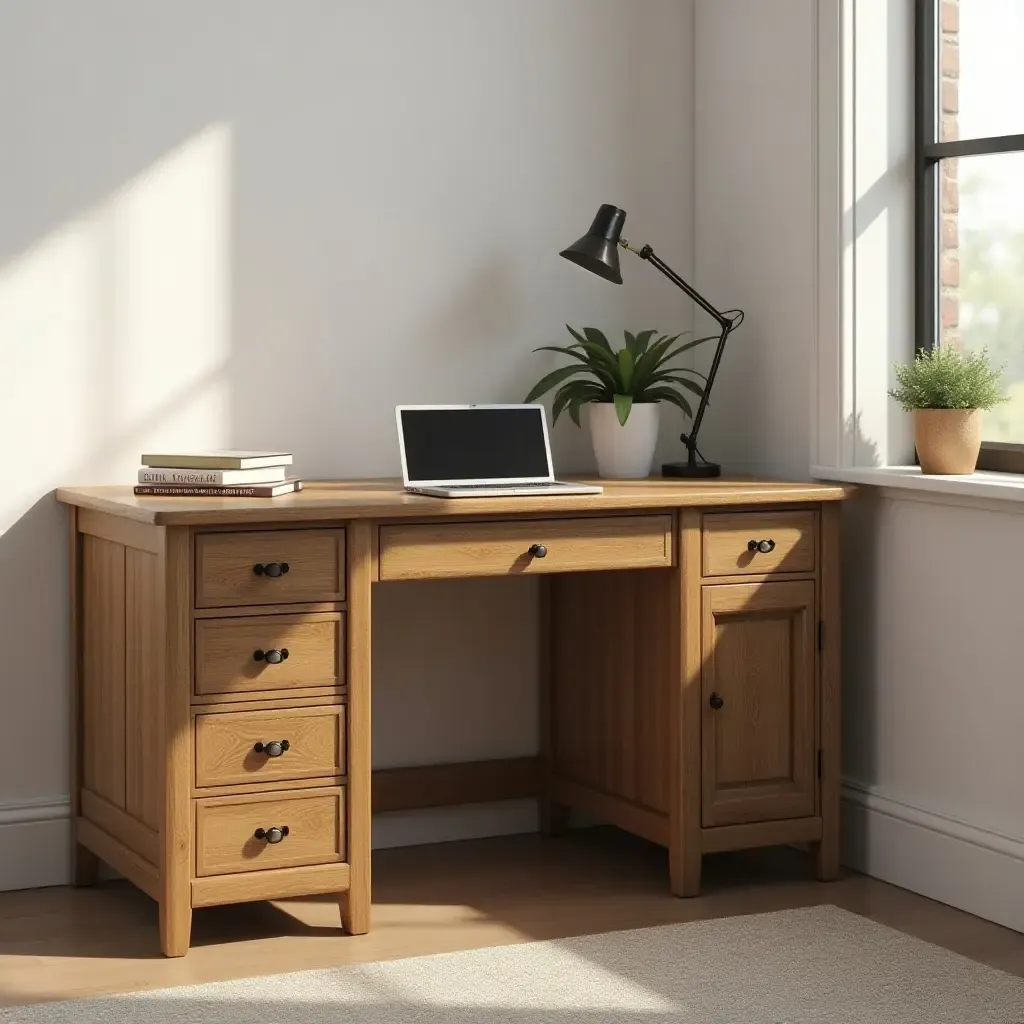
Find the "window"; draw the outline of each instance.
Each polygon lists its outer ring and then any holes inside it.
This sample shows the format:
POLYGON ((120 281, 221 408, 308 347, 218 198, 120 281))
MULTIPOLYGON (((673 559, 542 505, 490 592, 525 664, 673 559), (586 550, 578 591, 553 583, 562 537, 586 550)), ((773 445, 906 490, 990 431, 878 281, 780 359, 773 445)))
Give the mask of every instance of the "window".
POLYGON ((1005 365, 1004 385, 1011 401, 985 414, 980 467, 1024 473, 1024 59, 1024 0, 917 0, 917 115, 916 314, 918 347, 953 345, 970 351, 986 347, 993 362, 1005 365))

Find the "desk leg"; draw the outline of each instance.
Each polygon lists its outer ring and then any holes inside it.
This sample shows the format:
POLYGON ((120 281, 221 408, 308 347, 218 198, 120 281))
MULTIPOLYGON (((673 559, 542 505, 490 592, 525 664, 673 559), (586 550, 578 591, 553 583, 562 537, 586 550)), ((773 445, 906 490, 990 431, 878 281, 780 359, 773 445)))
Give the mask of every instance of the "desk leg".
POLYGON ((700 804, 701 800, 701 677, 702 661, 701 638, 701 543, 700 514, 698 510, 683 510, 680 514, 678 561, 673 580, 670 625, 672 631, 673 667, 670 682, 670 763, 671 767, 669 856, 671 892, 680 897, 697 896, 700 886, 701 860, 700 804))
POLYGON ((190 579, 191 547, 188 527, 169 527, 165 529, 162 562, 164 589, 163 621, 165 630, 164 725, 164 809, 162 835, 159 916, 161 950, 167 957, 182 957, 188 952, 192 920, 191 885, 193 859, 192 844, 192 811, 190 787, 193 761, 190 689, 192 653, 190 612, 191 604, 190 579))
POLYGON ((822 881, 836 880, 840 873, 840 809, 841 749, 840 716, 841 701, 840 686, 841 673, 840 654, 840 504, 824 503, 821 510, 820 609, 824 643, 820 653, 820 743, 821 756, 820 801, 822 824, 822 839, 811 847, 816 854, 816 875, 822 881))
POLYGON ((568 826, 569 808, 565 805, 552 800, 546 791, 547 782, 543 779, 542 784, 545 788, 540 797, 540 830, 542 835, 549 837, 555 837, 563 834, 568 826))
POLYGON ((371 903, 371 606, 374 552, 372 538, 377 526, 374 521, 354 521, 347 528, 348 550, 347 622, 348 736, 347 848, 350 867, 350 889, 338 897, 343 927, 351 934, 364 934, 370 930, 371 903))
MULTIPOLYGON (((99 859, 91 851, 79 843, 73 841, 72 855, 73 859, 73 885, 79 888, 92 886, 98 881, 99 859)), ((72 818, 72 823, 76 819, 72 818)))

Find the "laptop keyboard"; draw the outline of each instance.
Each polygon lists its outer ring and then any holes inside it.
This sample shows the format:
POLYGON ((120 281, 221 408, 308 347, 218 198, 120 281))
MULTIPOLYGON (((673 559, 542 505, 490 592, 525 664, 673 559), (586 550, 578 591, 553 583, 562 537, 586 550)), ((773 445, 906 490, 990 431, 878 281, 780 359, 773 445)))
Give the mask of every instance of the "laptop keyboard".
POLYGON ((503 483, 489 484, 484 484, 450 485, 451 489, 467 490, 482 489, 492 490, 497 488, 504 489, 514 489, 518 490, 536 488, 549 488, 558 484, 555 480, 546 482, 538 482, 507 484, 503 483))

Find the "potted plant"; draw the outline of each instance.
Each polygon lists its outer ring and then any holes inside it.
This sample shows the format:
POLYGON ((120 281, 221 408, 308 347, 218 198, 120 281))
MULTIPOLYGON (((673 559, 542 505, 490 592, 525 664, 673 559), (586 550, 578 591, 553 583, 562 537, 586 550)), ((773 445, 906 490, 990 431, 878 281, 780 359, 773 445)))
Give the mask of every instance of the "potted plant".
POLYGON ((975 471, 981 444, 982 412, 1006 400, 1000 393, 999 384, 1003 368, 993 368, 989 363, 986 350, 967 353, 951 347, 938 347, 919 352, 911 364, 897 364, 894 369, 898 387, 887 393, 913 415, 915 445, 922 472, 937 475, 969 474, 975 471))
POLYGON ((524 400, 530 403, 557 387, 552 408, 554 423, 565 411, 579 428, 581 407, 587 406, 591 437, 600 475, 607 478, 638 479, 650 475, 658 436, 659 403, 668 402, 680 408, 688 417, 694 414, 685 392, 701 399, 705 377, 694 369, 669 365, 672 360, 688 350, 711 339, 706 337, 675 344, 683 335, 657 336, 658 331, 624 332, 624 346, 616 351, 598 328, 586 327, 580 332, 566 325, 575 342, 566 346, 542 346, 534 351, 553 351, 570 357, 574 361, 543 376, 524 400))

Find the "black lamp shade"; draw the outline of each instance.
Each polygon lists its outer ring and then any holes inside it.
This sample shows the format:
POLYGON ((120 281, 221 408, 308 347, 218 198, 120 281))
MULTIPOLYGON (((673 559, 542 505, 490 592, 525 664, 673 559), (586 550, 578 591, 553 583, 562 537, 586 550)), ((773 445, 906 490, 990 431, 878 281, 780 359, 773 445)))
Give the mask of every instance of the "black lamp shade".
POLYGON ((606 280, 618 284, 622 283, 619 260, 618 244, 626 216, 625 211, 610 204, 602 204, 588 232, 578 240, 559 254, 565 258, 606 280))

